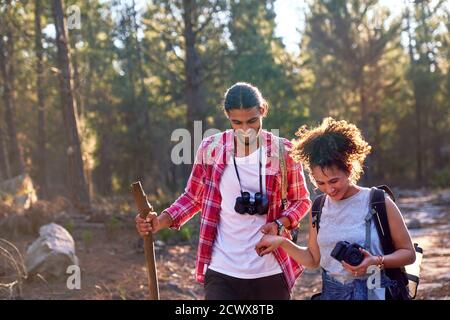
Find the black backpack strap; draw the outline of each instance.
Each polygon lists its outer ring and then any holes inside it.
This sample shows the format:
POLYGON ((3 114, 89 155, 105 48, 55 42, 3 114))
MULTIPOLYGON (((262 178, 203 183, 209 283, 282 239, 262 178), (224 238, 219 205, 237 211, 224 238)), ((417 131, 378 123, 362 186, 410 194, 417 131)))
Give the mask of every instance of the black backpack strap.
POLYGON ((312 207, 312 220, 313 218, 312 225, 315 228, 318 234, 319 230, 320 219, 326 196, 325 194, 320 194, 322 195, 317 196, 314 201, 312 207))
MULTIPOLYGON (((395 250, 389 226, 385 201, 385 193, 384 188, 373 187, 371 190, 370 199, 370 209, 373 213, 373 217, 380 240, 383 251, 385 255, 392 254, 395 250)), ((386 275, 392 280, 398 281, 399 285, 394 289, 390 289, 386 291, 386 300, 406 300, 410 299, 408 288, 408 279, 404 267, 401 268, 396 268, 386 269, 386 275)), ((392 200, 393 196, 391 196, 392 200)))
POLYGON ((379 189, 383 190, 386 194, 388 194, 391 199, 395 202, 396 201, 393 191, 386 185, 380 185, 375 187, 378 189, 379 189))
POLYGON ((389 227, 385 202, 385 191, 376 187, 371 188, 370 201, 370 207, 374 217, 373 217, 381 243, 383 250, 386 255, 391 253, 395 251, 389 227))

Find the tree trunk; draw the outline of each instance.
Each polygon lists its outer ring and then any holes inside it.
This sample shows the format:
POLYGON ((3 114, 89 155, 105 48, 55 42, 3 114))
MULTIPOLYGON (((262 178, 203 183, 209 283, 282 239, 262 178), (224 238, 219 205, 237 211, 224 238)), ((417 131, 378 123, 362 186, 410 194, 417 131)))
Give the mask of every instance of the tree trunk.
POLYGON ((110 139, 108 133, 101 136, 101 141, 99 151, 99 164, 94 173, 95 184, 99 193, 103 195, 110 195, 112 191, 112 176, 113 176, 111 160, 110 139))
POLYGON ((5 109, 4 116, 7 132, 8 139, 9 157, 11 168, 11 174, 14 176, 24 173, 24 168, 22 154, 19 146, 15 121, 14 89, 13 83, 14 77, 12 65, 12 61, 14 45, 12 35, 6 23, 6 31, 4 34, 0 34, 0 70, 3 80, 3 97, 5 109))
POLYGON ((411 71, 413 86, 414 99, 415 119, 415 124, 416 128, 415 132, 416 150, 416 181, 417 185, 421 184, 423 179, 422 172, 422 155, 423 151, 422 144, 422 120, 420 100, 419 93, 418 95, 419 90, 416 83, 415 78, 416 63, 414 58, 413 45, 413 41, 410 28, 411 28, 410 19, 409 9, 407 7, 406 16, 407 25, 408 41, 408 52, 410 57, 411 71))
POLYGON ((35 5, 35 38, 36 62, 36 86, 38 102, 38 121, 37 144, 37 152, 36 152, 38 172, 37 174, 38 178, 39 194, 41 198, 49 198, 47 175, 46 152, 46 128, 44 92, 43 85, 44 81, 43 70, 43 52, 42 43, 41 20, 42 5, 41 0, 36 0, 35 5))
MULTIPOLYGON (((95 66, 96 61, 94 59, 92 54, 89 54, 87 58, 87 66, 88 68, 83 87, 82 93, 83 105, 88 107, 89 109, 92 104, 91 100, 92 98, 92 84, 95 66)), ((92 21, 93 17, 89 15, 95 10, 91 6, 91 2, 87 0, 86 4, 87 16, 86 26, 87 32, 86 38, 89 48, 93 51, 97 50, 96 44, 95 33, 92 27, 92 21)))
MULTIPOLYGON (((206 113, 206 104, 202 93, 201 62, 196 47, 196 34, 194 30, 194 25, 197 21, 196 10, 196 5, 194 0, 183 0, 183 6, 184 10, 183 14, 184 26, 184 34, 186 57, 184 62, 185 76, 185 93, 187 108, 187 128, 191 135, 191 159, 194 159, 196 151, 201 140, 198 136, 195 140, 194 133, 194 121, 202 121, 203 130, 206 129, 206 124, 204 120, 206 113)), ((189 174, 190 166, 186 166, 184 172, 187 178, 189 174)))
MULTIPOLYGON (((439 140, 439 130, 437 130, 439 113, 436 109, 436 94, 440 85, 439 81, 435 75, 440 73, 434 46, 433 31, 429 25, 428 19, 433 19, 433 13, 431 12, 430 3, 425 1, 415 2, 421 9, 420 22, 423 27, 424 41, 427 50, 424 56, 427 63, 427 76, 429 79, 428 88, 425 95, 421 96, 423 103, 422 107, 425 112, 422 112, 422 124, 424 127, 422 131, 423 135, 422 140, 423 152, 424 156, 422 162, 422 175, 425 179, 422 184, 429 183, 429 180, 435 172, 437 167, 435 166, 440 162, 436 159, 443 158, 439 156, 440 151, 439 140), (433 65, 435 71, 430 71, 433 65)), ((436 10, 438 6, 433 9, 436 10)))
POLYGON ((70 40, 72 52, 71 58, 72 62, 73 70, 73 91, 77 108, 77 112, 78 119, 82 118, 84 111, 84 105, 81 96, 81 84, 80 80, 78 64, 78 60, 76 56, 76 42, 74 37, 71 37, 70 40))
POLYGON ((372 164, 374 167, 372 171, 372 178, 376 180, 381 182, 385 181, 385 172, 386 168, 384 158, 384 154, 382 148, 381 149, 382 144, 382 140, 381 129, 382 121, 380 112, 374 112, 371 116, 373 123, 372 129, 374 130, 373 135, 373 143, 372 143, 374 151, 373 154, 372 164))
MULTIPOLYGON (((6 146, 4 134, 2 126, 0 126, 0 179, 2 180, 11 178, 10 167, 9 165, 8 154, 6 146)), ((2 122, 1 120, 0 118, 0 122, 2 122)))
POLYGON ((205 105, 204 98, 201 93, 202 86, 201 79, 201 62, 195 46, 196 42, 196 35, 194 31, 195 16, 195 1, 191 0, 183 0, 184 14, 183 13, 184 25, 184 36, 186 48, 185 70, 186 80, 185 88, 187 107, 187 115, 188 125, 193 128, 193 120, 203 120, 205 113, 205 105))
POLYGON ((151 139, 149 111, 147 110, 148 106, 148 91, 145 85, 145 72, 143 68, 143 55, 140 40, 139 42, 138 36, 139 28, 137 20, 137 14, 135 8, 135 1, 133 0, 132 3, 131 14, 135 45, 136 45, 137 63, 137 71, 139 79, 140 93, 138 101, 139 105, 137 117, 140 124, 139 129, 140 141, 148 141, 149 143, 144 149, 140 158, 139 165, 140 170, 148 174, 152 174, 148 164, 152 164, 152 154, 151 149, 152 143, 151 139))
POLYGON ((61 94, 62 111, 67 140, 68 174, 67 176, 70 196, 75 205, 85 208, 90 208, 90 199, 83 168, 83 163, 77 121, 76 104, 74 98, 72 82, 70 59, 64 15, 62 0, 53 0, 52 5, 56 31, 57 53, 59 70, 60 96, 61 94))
MULTIPOLYGON (((361 116, 360 129, 365 140, 370 136, 369 130, 368 107, 366 90, 365 83, 365 79, 364 68, 365 67, 361 66, 359 72, 359 84, 360 108, 361 116)), ((366 158, 365 164, 367 168, 364 175, 363 174, 362 180, 364 184, 369 185, 372 179, 372 164, 373 160, 370 156, 366 158)))
POLYGON ((134 32, 134 39, 136 43, 136 49, 138 62, 137 65, 140 83, 141 89, 141 94, 143 97, 147 97, 147 92, 144 81, 145 77, 145 74, 143 68, 143 56, 140 42, 138 39, 138 35, 139 27, 137 21, 137 14, 135 8, 135 1, 133 0, 132 3, 132 20, 134 32))
POLYGON ((365 67, 361 66, 359 72, 359 82, 358 87, 359 85, 360 108, 361 120, 360 124, 360 128, 363 134, 363 135, 367 137, 369 133, 368 109, 367 96, 366 92, 365 79, 364 68, 365 67))

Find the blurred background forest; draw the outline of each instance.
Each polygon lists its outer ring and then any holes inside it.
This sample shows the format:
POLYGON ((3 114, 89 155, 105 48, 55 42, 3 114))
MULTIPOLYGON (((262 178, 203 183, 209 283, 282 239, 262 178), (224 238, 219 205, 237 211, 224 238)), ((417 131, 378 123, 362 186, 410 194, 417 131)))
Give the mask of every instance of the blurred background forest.
MULTIPOLYGON (((129 192, 131 183, 139 179, 158 213, 174 201, 185 186, 191 165, 174 163, 172 156, 181 142, 175 132, 180 129, 191 133, 191 157, 204 132, 212 128, 222 130, 230 128, 220 106, 226 89, 239 80, 250 82, 258 87, 270 104, 269 117, 263 121, 266 129, 278 129, 280 135, 290 139, 302 124, 317 125, 326 115, 358 124, 374 150, 367 160, 363 185, 387 184, 394 188, 405 220, 413 238, 426 251, 418 299, 448 299, 450 295, 449 267, 450 203, 450 0, 148 0, 0 0, 0 259, 0 297, 34 299, 144 299, 148 295, 142 240, 134 230, 135 207, 129 192), (47 233, 57 238, 65 254, 60 260, 43 259, 38 244, 46 245, 47 233), (65 277, 67 264, 81 265, 83 290, 69 290, 65 277), (60 280, 51 281, 56 269, 60 280)), ((176 233, 164 229, 156 235, 155 242, 161 294, 164 299, 202 299, 203 288, 193 281, 198 227, 198 216, 176 233)), ((293 299, 308 299, 320 286, 320 272, 305 272, 293 295, 293 299)), ((305 245, 307 224, 303 224, 300 239, 305 245)))
POLYGON ((374 150, 367 163, 365 184, 385 183, 398 187, 447 187, 450 183, 450 4, 446 1, 394 0, 388 8, 378 0, 350 1, 301 1, 302 9, 298 16, 304 27, 298 30, 297 50, 287 50, 282 38, 276 35, 276 0, 183 0, 161 1, 42 0, 26 1, 0 0, 0 181, 26 173, 30 175, 41 199, 51 199, 61 194, 82 207, 88 207, 93 198, 127 193, 131 182, 141 179, 147 192, 162 200, 173 201, 185 185, 190 165, 176 165, 171 160, 172 149, 179 142, 171 140, 172 131, 179 128, 193 129, 193 120, 202 121, 203 132, 208 128, 227 129, 229 125, 221 110, 222 95, 233 82, 246 81, 258 86, 272 107, 264 124, 267 129, 279 129, 282 136, 292 139, 301 124, 317 124, 325 115, 352 121, 361 128, 374 150))

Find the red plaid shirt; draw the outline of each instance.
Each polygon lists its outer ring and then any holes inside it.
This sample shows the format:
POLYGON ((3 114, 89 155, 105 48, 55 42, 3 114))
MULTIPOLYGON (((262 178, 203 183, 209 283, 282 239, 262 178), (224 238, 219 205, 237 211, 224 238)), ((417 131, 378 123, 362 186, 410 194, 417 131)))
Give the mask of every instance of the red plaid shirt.
MULTIPOLYGON (((226 165, 232 162, 234 148, 233 129, 227 131, 205 138, 202 142, 198 150, 191 174, 184 192, 166 211, 173 219, 172 229, 179 230, 181 226, 201 210, 200 233, 196 264, 196 280, 203 283, 205 271, 211 260, 213 245, 216 237, 221 208, 221 195, 219 189, 219 183, 226 165)), ((292 144, 286 139, 277 137, 263 129, 261 133, 262 141, 267 151, 266 176, 266 192, 269 202, 269 208, 267 216, 267 223, 283 216, 287 216, 291 224, 289 229, 295 228, 299 222, 307 213, 310 208, 311 203, 305 181, 301 164, 294 162, 289 153, 292 144), (287 194, 288 203, 285 210, 281 211, 281 175, 279 166, 278 149, 279 140, 284 142, 286 150, 286 161, 288 185, 287 194)), ((303 266, 296 263, 281 247, 273 252, 282 269, 288 288, 291 290, 296 280, 304 270, 303 266)))

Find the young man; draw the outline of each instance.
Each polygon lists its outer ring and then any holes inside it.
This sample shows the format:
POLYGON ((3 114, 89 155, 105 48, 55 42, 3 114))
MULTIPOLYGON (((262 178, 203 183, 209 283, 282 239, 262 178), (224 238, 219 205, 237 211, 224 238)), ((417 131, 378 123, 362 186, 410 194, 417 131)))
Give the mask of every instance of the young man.
POLYGON ((150 213, 146 222, 137 215, 136 220, 138 232, 143 235, 149 232, 156 232, 164 228, 178 229, 201 209, 200 234, 196 266, 196 280, 205 284, 205 299, 289 299, 292 288, 303 269, 280 248, 271 254, 260 257, 254 250, 255 245, 262 238, 262 233, 289 236, 288 230, 296 228, 299 222, 306 214, 311 206, 301 164, 294 162, 288 152, 292 145, 285 139, 277 137, 262 129, 262 119, 267 115, 268 105, 257 88, 246 83, 237 83, 226 91, 224 103, 224 111, 231 124, 232 129, 204 139, 199 148, 185 192, 168 208, 158 215, 154 212, 150 213), (287 170, 287 206, 282 210, 281 187, 281 170, 279 164, 279 143, 283 143, 287 151, 284 156, 287 170))

